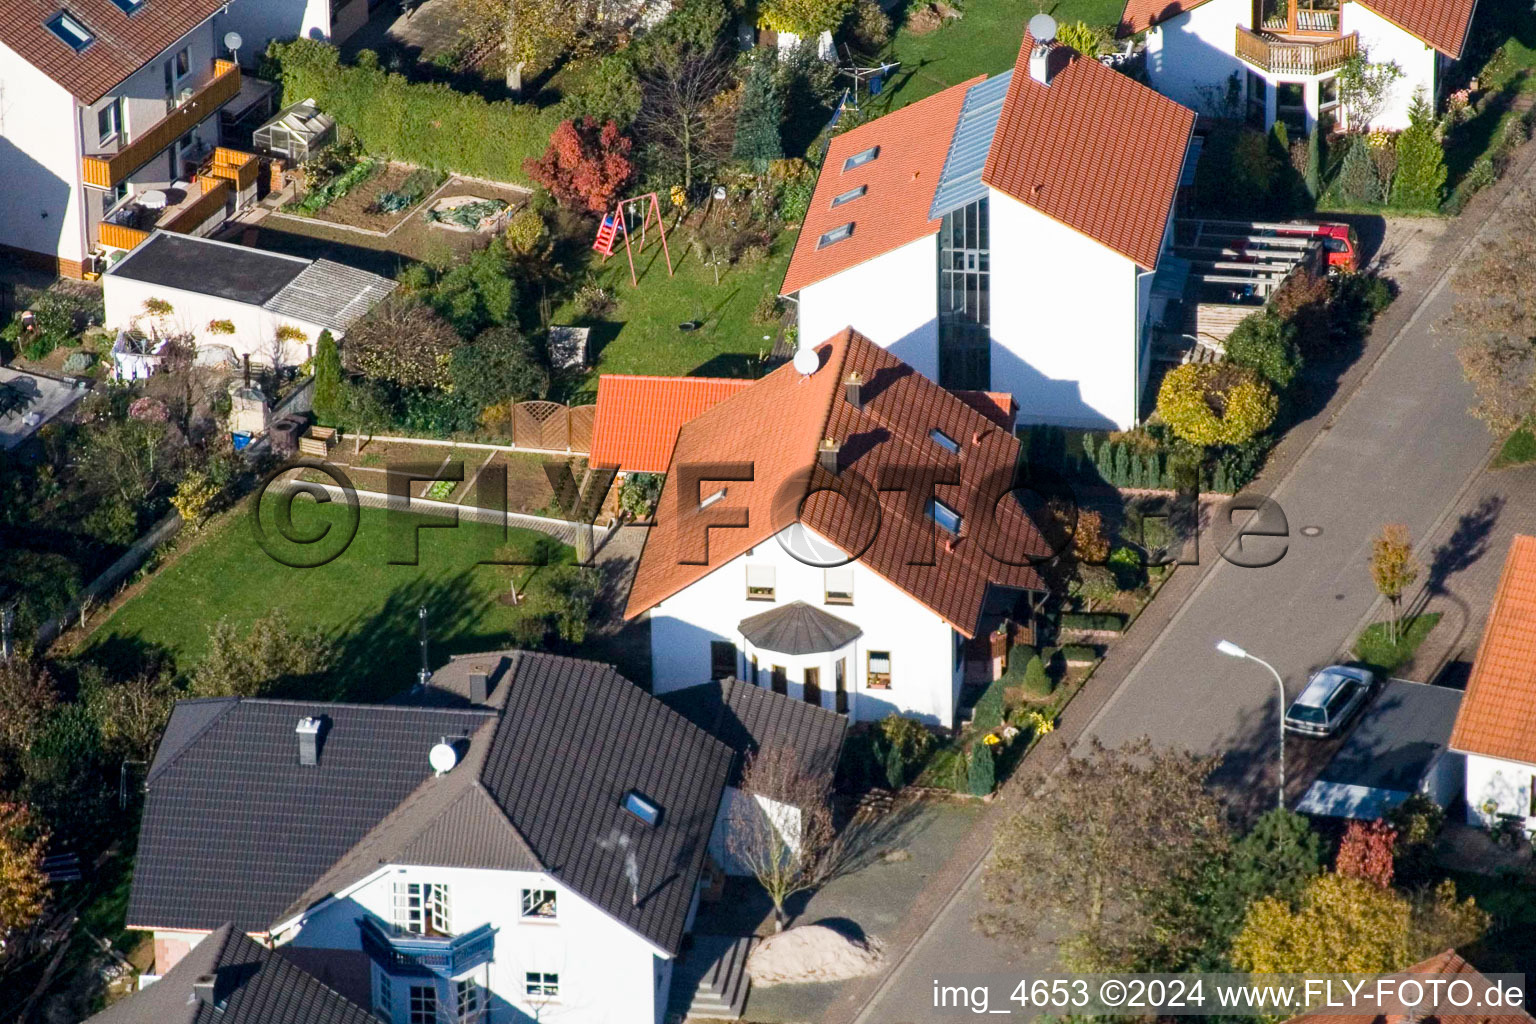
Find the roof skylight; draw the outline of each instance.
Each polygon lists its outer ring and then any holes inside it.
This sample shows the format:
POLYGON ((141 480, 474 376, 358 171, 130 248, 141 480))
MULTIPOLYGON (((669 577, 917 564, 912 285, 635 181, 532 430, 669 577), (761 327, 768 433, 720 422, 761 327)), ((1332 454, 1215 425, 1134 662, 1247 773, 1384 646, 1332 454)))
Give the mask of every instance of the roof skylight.
POLYGON ((821 235, 817 243, 817 250, 822 249, 841 241, 851 236, 853 232, 853 223, 849 222, 833 229, 821 235))
POLYGON ((961 517, 960 513, 939 499, 935 498, 929 500, 928 509, 928 514, 937 524, 951 534, 959 536, 961 526, 961 517))
POLYGON ((855 188, 847 191, 833 198, 830 205, 834 208, 862 197, 867 193, 868 186, 861 184, 855 188))
POLYGON ((650 827, 658 827, 662 813, 662 808, 636 790, 630 790, 625 795, 622 805, 623 809, 650 827))
POLYGON ((844 173, 868 163, 876 159, 879 153, 879 146, 874 146, 854 154, 846 159, 842 169, 844 173))
POLYGON ((95 36, 76 18, 67 11, 60 11, 45 24, 53 34, 76 52, 81 52, 88 48, 95 40, 95 36))
POLYGON ((958 454, 960 451, 960 446, 958 442, 937 428, 930 430, 930 438, 951 454, 958 454))
POLYGON ((148 0, 111 0, 115 5, 126 14, 131 15, 137 12, 147 5, 148 0))

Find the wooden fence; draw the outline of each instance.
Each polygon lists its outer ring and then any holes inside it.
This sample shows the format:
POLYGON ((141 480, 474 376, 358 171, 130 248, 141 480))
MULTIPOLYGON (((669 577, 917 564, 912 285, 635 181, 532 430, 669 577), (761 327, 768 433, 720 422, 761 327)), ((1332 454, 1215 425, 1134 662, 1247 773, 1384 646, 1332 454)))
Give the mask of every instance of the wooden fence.
POLYGON ((590 453, 596 405, 570 406, 548 401, 529 401, 513 405, 511 419, 512 444, 517 447, 586 454, 590 453))

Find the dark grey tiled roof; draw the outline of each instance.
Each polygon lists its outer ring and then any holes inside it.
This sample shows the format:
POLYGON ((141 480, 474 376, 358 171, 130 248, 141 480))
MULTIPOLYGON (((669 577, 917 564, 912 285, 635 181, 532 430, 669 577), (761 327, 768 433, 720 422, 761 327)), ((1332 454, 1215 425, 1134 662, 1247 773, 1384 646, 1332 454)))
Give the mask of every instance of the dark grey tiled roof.
POLYGON ((260 946, 226 923, 207 936, 156 983, 88 1019, 87 1024, 377 1024, 376 1018, 279 955, 260 946), (194 994, 194 983, 201 975, 215 976, 214 1006, 202 1005, 194 994))
POLYGON ((849 725, 845 716, 737 679, 725 679, 661 694, 661 700, 731 748, 737 754, 730 783, 738 783, 745 756, 767 746, 789 747, 798 753, 802 765, 808 772, 833 775, 849 725))
POLYGON ((233 699, 210 723, 207 702, 179 702, 167 730, 167 740, 183 744, 172 756, 159 755, 149 778, 127 918, 131 926, 210 929, 227 920, 248 932, 264 932, 290 904, 431 776, 427 752, 444 736, 468 736, 493 716, 490 711, 233 699), (326 718, 318 767, 298 765, 295 726, 307 715, 326 718), (191 739, 187 715, 202 726, 191 739))
POLYGON ((744 619, 738 625, 739 632, 751 643, 760 649, 790 655, 803 655, 835 651, 862 634, 860 627, 802 601, 795 601, 744 619))

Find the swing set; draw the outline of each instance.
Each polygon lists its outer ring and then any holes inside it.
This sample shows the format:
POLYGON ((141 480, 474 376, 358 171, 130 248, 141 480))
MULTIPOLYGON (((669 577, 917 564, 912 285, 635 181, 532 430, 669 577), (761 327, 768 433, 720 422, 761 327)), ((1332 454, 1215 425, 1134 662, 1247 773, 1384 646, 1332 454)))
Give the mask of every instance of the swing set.
POLYGON ((644 250, 648 226, 653 216, 656 221, 667 265, 669 277, 674 275, 667 242, 665 228, 657 194, 653 192, 620 201, 612 213, 605 215, 592 248, 603 255, 603 263, 614 253, 618 235, 622 234, 633 286, 638 286, 631 242, 632 230, 629 225, 630 215, 638 205, 644 209, 641 226, 641 236, 637 249, 644 250))

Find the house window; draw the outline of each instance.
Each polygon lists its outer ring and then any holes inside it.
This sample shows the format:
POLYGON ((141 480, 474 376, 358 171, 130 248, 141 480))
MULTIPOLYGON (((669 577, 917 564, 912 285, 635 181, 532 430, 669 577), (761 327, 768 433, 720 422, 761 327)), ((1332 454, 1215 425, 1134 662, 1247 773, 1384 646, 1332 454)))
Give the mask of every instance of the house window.
POLYGON ((60 11, 46 23, 51 32, 75 52, 82 52, 94 42, 95 36, 77 18, 65 11, 60 11))
POLYGON ((391 976, 383 971, 378 971, 378 982, 375 993, 374 1012, 382 1021, 393 1022, 393 1001, 392 980, 391 976))
POLYGON ((121 130, 122 112, 122 101, 119 97, 113 99, 97 111, 99 143, 105 146, 118 136, 121 130))
POLYGON ((735 646, 727 641, 711 641, 710 645, 711 659, 711 680, 719 680, 736 675, 737 667, 737 652, 735 646))
POLYGON ((951 454, 959 454, 960 450, 960 445, 956 440, 950 437, 941 430, 935 428, 930 431, 930 437, 937 444, 951 454))
POLYGON ((961 528, 961 518, 960 513, 939 499, 935 498, 929 500, 927 510, 929 517, 941 527, 951 534, 959 536, 961 528))
POLYGON ((848 605, 853 604, 853 593, 854 575, 852 565, 828 568, 824 570, 825 604, 848 605))
POLYGON ((191 70, 190 48, 184 47, 173 57, 174 67, 174 77, 178 80, 186 77, 191 70))
POLYGON ((988 199, 983 198, 944 216, 940 232, 938 269, 940 383, 947 388, 984 390, 990 387, 990 268, 988 199))
POLYGON ((1293 138, 1305 132, 1307 120, 1305 84, 1298 82, 1288 82, 1276 84, 1276 119, 1286 124, 1293 138))
POLYGON ((830 206, 835 208, 862 197, 867 193, 867 185, 860 185, 855 188, 842 193, 832 199, 830 206))
POLYGON ((662 812, 660 805, 651 800, 636 790, 631 790, 626 793, 622 805, 626 811, 647 825, 654 828, 659 825, 662 812))
POLYGON ((1320 116, 1326 114, 1332 114, 1337 110, 1340 100, 1340 91, 1338 79, 1334 77, 1321 80, 1319 84, 1319 106, 1320 116))
POLYGON ((412 985, 410 989, 409 1024, 440 1024, 437 1017, 437 991, 435 985, 412 985))
POLYGON ((1246 112, 1248 123, 1263 128, 1267 114, 1267 91, 1268 85, 1265 78, 1250 70, 1246 77, 1246 96, 1247 108, 1246 112))
POLYGON ((750 565, 746 567, 747 600, 775 601, 775 567, 771 565, 750 565))
POLYGON ((748 681, 754 686, 759 685, 759 672, 757 656, 754 653, 749 660, 749 677, 748 681))
POLYGON ((457 1020, 460 1024, 471 1024, 479 1019, 483 1004, 481 988, 472 977, 455 981, 457 1020))
POLYGON ((412 934, 448 936, 452 935, 448 887, 444 885, 415 883, 395 883, 393 891, 393 921, 396 927, 412 934))
POLYGON ((879 153, 879 146, 874 146, 861 151, 847 158, 842 166, 844 173, 875 160, 879 153))
POLYGON ((808 667, 803 670, 803 690, 802 695, 805 702, 820 707, 822 702, 820 683, 820 669, 813 667, 808 667))
POLYGON ((559 974, 554 972, 525 972, 525 992, 528 996, 537 998, 550 999, 558 997, 560 992, 559 985, 559 974))
POLYGON ((554 890, 542 889, 523 889, 521 893, 522 908, 521 913, 523 918, 529 918, 545 920, 554 920, 557 916, 557 895, 554 890))
POLYGON ((840 714, 848 714, 848 707, 846 669, 847 658, 839 658, 834 664, 835 704, 835 711, 840 714))
POLYGON ((852 236, 854 223, 850 222, 839 226, 821 235, 818 240, 817 245, 818 251, 852 236))
POLYGON ((131 15, 143 8, 146 4, 148 0, 113 0, 113 3, 126 14, 131 15))
POLYGON ((778 665, 774 665, 771 669, 771 687, 774 692, 782 695, 787 693, 787 672, 784 666, 778 665))
POLYGON ((873 689, 889 689, 891 684, 891 657, 889 651, 869 651, 867 657, 867 664, 866 687, 873 689))

